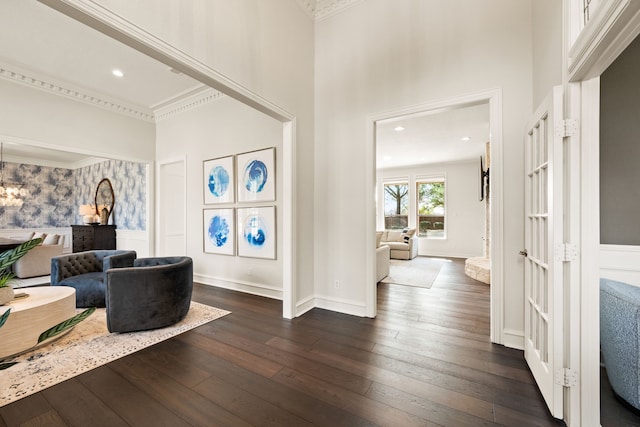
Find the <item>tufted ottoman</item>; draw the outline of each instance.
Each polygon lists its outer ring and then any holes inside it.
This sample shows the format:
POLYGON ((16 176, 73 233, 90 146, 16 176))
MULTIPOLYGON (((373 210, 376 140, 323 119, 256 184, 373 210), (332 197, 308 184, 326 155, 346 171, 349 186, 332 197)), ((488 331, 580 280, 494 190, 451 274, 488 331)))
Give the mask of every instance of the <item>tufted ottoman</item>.
POLYGON ((95 250, 59 256, 51 259, 51 286, 68 286, 76 289, 76 307, 105 307, 105 279, 106 271, 112 268, 132 267, 137 255, 135 251, 121 250, 95 250))

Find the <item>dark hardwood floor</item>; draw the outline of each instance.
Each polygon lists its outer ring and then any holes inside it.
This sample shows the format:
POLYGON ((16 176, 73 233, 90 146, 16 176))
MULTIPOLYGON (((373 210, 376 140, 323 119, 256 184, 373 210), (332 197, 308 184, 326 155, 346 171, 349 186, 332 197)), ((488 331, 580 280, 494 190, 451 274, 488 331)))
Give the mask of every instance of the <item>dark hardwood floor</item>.
POLYGON ((523 359, 522 352, 489 343, 489 287, 465 276, 461 259, 446 263, 431 289, 379 284, 379 311, 376 319, 361 318, 315 309, 295 320, 281 319, 281 302, 202 285, 194 286, 194 300, 232 311, 232 314, 0 408, 0 426, 188 426, 436 426, 551 426, 560 424, 550 416, 523 359))

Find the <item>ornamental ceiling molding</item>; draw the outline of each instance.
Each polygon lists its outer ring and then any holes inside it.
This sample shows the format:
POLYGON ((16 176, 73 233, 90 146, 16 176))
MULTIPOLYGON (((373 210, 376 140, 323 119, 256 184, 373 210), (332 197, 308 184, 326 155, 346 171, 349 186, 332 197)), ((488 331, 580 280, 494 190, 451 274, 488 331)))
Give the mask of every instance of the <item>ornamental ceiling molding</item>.
POLYGON ((157 122, 199 107, 225 97, 223 93, 204 85, 203 87, 194 92, 189 94, 181 99, 172 101, 168 104, 154 109, 155 121, 157 122))
POLYGON ((298 3, 312 19, 316 22, 326 19, 339 13, 363 1, 364 0, 297 0, 298 3))
POLYGON ((71 87, 72 85, 49 81, 43 77, 36 76, 35 73, 29 72, 19 71, 15 69, 11 69, 4 64, 0 64, 0 78, 31 87, 39 90, 85 103, 111 111, 153 123, 154 117, 152 114, 130 106, 125 106, 120 103, 105 99, 97 95, 89 94, 80 89, 71 87))

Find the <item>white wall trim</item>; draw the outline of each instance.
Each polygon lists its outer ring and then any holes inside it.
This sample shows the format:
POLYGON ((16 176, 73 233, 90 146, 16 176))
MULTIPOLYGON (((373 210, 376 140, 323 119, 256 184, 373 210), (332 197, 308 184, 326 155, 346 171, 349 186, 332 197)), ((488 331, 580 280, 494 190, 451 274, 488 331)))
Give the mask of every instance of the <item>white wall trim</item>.
POLYGON ((234 280, 230 280, 225 278, 194 273, 194 282, 200 283, 206 285, 252 294, 273 299, 282 300, 282 289, 280 289, 256 282, 234 280))
POLYGON ((97 107, 145 121, 150 122, 154 121, 153 115, 139 107, 127 105, 123 102, 106 99, 106 96, 99 94, 91 94, 86 90, 75 87, 68 83, 55 82, 51 77, 47 77, 41 76, 32 71, 23 71, 12 65, 0 64, 0 78, 35 89, 59 96, 65 97, 97 107))
POLYGON ((296 213, 294 202, 296 175, 296 128, 294 115, 201 62, 116 14, 90 0, 39 0, 43 3, 74 19, 147 55, 242 103, 283 123, 283 158, 282 171, 284 184, 280 204, 283 215, 282 237, 283 245, 283 317, 292 319, 296 314, 296 285, 297 287, 295 241, 296 213))
POLYGON ((314 308, 315 308, 315 297, 312 295, 298 302, 296 306, 296 312, 298 316, 300 316, 314 308))
POLYGON ((375 199, 376 177, 375 141, 376 135, 376 122, 393 118, 434 110, 488 102, 490 111, 491 157, 491 192, 492 196, 491 207, 491 275, 492 279, 491 290, 491 342, 505 344, 503 327, 504 323, 503 226, 503 142, 502 119, 502 88, 498 88, 462 95, 368 116, 366 122, 366 134, 367 142, 365 150, 365 192, 370 195, 371 207, 365 211, 366 247, 366 264, 365 279, 367 283, 364 316, 375 318, 377 298, 375 251, 376 211, 375 199))
POLYGON ((600 216, 598 207, 600 203, 599 185, 600 183, 599 128, 600 79, 598 77, 582 83, 581 104, 582 113, 581 118, 581 204, 580 208, 581 220, 581 262, 581 278, 580 311, 572 314, 572 320, 580 323, 580 351, 581 363, 578 370, 580 374, 580 403, 582 420, 600 420, 600 350, 599 287, 600 265, 600 216))
POLYGON ((359 301, 349 300, 322 295, 315 295, 314 300, 315 307, 355 316, 363 317, 367 317, 367 307, 359 301))
POLYGON ((362 0, 317 0, 315 6, 314 15, 315 23, 331 17, 341 12, 362 2, 362 0))
POLYGON ((600 277, 623 282, 640 287, 640 246, 620 245, 610 245, 602 244, 600 247, 600 277))
POLYGON ((575 81, 586 80, 600 75, 640 33, 640 2, 633 0, 607 0, 600 3, 595 15, 582 30, 569 51, 568 65, 569 81, 575 81))
POLYGON ((174 116, 202 106, 223 98, 224 94, 213 89, 204 87, 205 89, 200 88, 181 99, 167 103, 160 107, 154 109, 155 118, 156 122, 161 121, 174 116))
POLYGON ((504 346, 520 350, 524 350, 524 335, 522 331, 515 330, 509 329, 503 329, 503 344, 504 346))

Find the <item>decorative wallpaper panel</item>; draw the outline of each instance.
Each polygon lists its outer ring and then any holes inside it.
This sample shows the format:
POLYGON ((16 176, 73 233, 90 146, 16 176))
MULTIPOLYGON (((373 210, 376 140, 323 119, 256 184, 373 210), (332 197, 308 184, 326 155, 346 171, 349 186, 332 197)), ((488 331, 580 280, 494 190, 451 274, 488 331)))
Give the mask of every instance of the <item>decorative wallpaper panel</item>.
POLYGON ((24 188, 29 189, 30 195, 25 198, 22 207, 0 207, 0 228, 45 228, 66 227, 70 225, 69 221, 73 219, 74 203, 74 186, 73 171, 69 169, 55 168, 22 164, 17 164, 5 162, 4 175, 5 182, 24 184, 24 188))
POLYGON ((60 228, 82 223, 82 218, 78 213, 80 204, 93 204, 97 185, 104 178, 109 178, 114 189, 115 197, 115 207, 109 222, 124 230, 145 230, 146 218, 146 190, 147 184, 146 165, 142 164, 115 160, 111 160, 74 170, 5 162, 4 181, 14 183, 23 183, 30 192, 22 207, 0 207, 0 228, 60 228))
MULTIPOLYGON (((77 190, 76 205, 93 204, 98 183, 104 178, 108 178, 113 186, 115 197, 114 211, 110 218, 108 223, 117 225, 117 229, 132 230, 146 230, 146 190, 147 184, 146 165, 141 163, 135 163, 116 160, 109 160, 104 162, 78 169, 74 172, 77 190)), ((75 222, 81 223, 82 218, 76 213, 75 222)))

